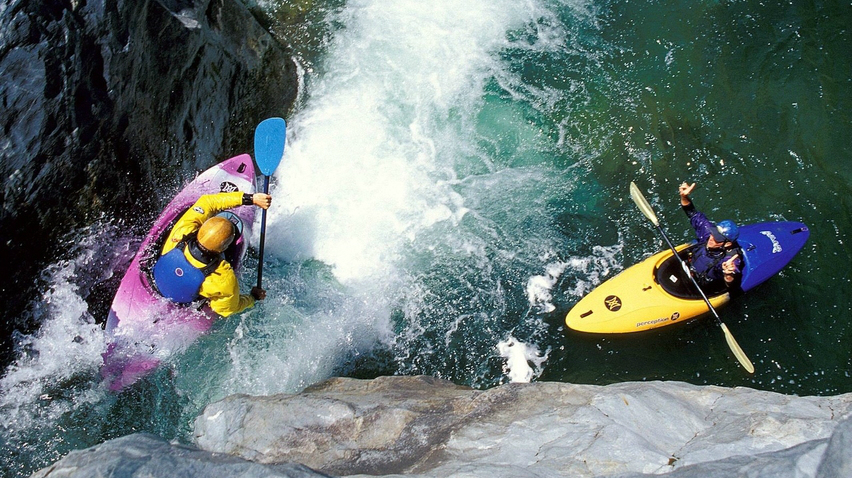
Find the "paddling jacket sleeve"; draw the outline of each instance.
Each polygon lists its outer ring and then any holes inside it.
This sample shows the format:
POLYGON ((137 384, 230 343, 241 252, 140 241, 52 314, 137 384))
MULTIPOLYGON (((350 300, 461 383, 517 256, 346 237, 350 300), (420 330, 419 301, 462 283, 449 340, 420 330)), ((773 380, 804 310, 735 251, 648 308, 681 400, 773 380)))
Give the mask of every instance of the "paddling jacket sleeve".
POLYGON ((175 247, 187 234, 197 231, 203 224, 208 219, 223 211, 239 206, 243 204, 243 193, 237 192, 213 194, 201 196, 181 217, 172 229, 161 253, 165 254, 175 247))
POLYGON ((208 276, 202 284, 199 294, 209 300, 209 305, 214 312, 223 317, 238 313, 253 306, 256 300, 249 294, 239 294, 239 285, 235 274, 230 264, 226 261, 221 261, 220 265, 213 273, 208 276))
POLYGON ((689 205, 682 205, 682 208, 689 219, 691 225, 695 231, 697 239, 699 243, 706 243, 710 236, 712 224, 704 214, 696 209, 693 203, 690 201, 689 205))
MULTIPOLYGON (((208 275, 202 284, 199 295, 208 299, 211 309, 216 313, 224 317, 240 312, 254 305, 255 300, 251 295, 245 294, 241 295, 239 291, 239 284, 235 274, 230 264, 223 259, 215 271, 208 275)), ((222 193, 201 196, 181 217, 173 228, 162 250, 162 254, 169 252, 188 234, 197 231, 206 220, 225 210, 245 204, 243 192, 238 192, 222 193)), ((204 267, 188 254, 188 260, 196 266, 204 267)))

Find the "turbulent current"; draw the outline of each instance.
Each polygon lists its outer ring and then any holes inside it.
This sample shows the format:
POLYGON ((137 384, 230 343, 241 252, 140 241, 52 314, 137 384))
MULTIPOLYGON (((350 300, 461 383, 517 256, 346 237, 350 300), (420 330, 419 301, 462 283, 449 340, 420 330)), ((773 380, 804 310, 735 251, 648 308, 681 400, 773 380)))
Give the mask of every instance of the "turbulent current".
MULTIPOLYGON (((268 298, 252 310, 220 322, 188 350, 121 395, 106 393, 97 379, 106 342, 99 324, 105 311, 90 306, 92 294, 112 294, 140 240, 108 219, 76 233, 70 254, 45 270, 43 297, 29 309, 42 327, 34 335, 17 337, 17 358, 0 381, 0 461, 7 476, 25 476, 70 451, 140 430, 185 442, 190 440, 189 424, 206 404, 234 393, 295 392, 331 376, 432 375, 481 389, 512 381, 542 380, 600 384, 631 380, 679 380, 693 383, 751 387, 799 395, 851 392, 850 250, 852 174, 849 169, 852 99, 850 6, 799 6, 797 2, 624 2, 555 0, 355 1, 318 3, 293 41, 302 71, 302 97, 288 124, 287 148, 272 182, 264 274, 268 298), (723 309, 720 315, 758 370, 750 377, 736 364, 717 325, 705 320, 631 336, 589 336, 567 331, 562 320, 572 305, 602 281, 665 246, 628 197, 630 180, 642 186, 672 240, 690 240, 689 224, 677 204, 677 185, 684 180, 699 183, 692 198, 713 220, 801 220, 812 228, 809 244, 780 275, 723 309)), ((256 256, 241 276, 244 291, 255 281, 256 256)), ((270 0, 263 8, 282 8, 270 0)))

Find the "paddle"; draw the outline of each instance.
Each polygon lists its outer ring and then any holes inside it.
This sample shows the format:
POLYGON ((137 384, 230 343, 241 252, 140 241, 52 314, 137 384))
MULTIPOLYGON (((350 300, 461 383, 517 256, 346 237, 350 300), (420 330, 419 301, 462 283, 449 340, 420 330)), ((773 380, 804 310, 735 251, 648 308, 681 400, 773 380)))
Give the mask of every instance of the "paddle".
MULTIPOLYGON (((277 168, 283 156, 286 138, 286 121, 281 118, 273 117, 262 121, 255 130, 254 145, 256 163, 265 179, 263 192, 268 195, 270 177, 277 168)), ((257 288, 262 288, 262 275, 266 222, 267 210, 263 209, 262 214, 258 266, 257 288)))
POLYGON ((683 269, 701 295, 707 305, 724 333, 727 344, 735 356, 747 372, 754 373, 754 367, 752 363, 740 347, 727 327, 723 322, 692 274, 687 264, 678 254, 675 247, 671 242, 660 225, 655 213, 635 183, 630 182, 630 193, 631 197, 641 211, 654 225, 659 231, 673 252, 680 262, 683 269))

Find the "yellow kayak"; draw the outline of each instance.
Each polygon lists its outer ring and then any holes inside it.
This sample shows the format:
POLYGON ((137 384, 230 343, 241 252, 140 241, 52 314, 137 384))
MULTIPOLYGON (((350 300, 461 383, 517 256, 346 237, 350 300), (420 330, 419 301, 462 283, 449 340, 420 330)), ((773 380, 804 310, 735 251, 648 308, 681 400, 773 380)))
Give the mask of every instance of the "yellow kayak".
MULTIPOLYGON (((594 333, 630 333, 652 329, 686 321, 710 312, 704 300, 693 297, 678 297, 663 289, 660 282, 673 286, 692 287, 687 284, 690 280, 682 271, 679 261, 673 259, 672 250, 666 250, 652 256, 613 277, 587 295, 573 307, 566 317, 566 325, 573 330, 594 333)), ((707 291, 708 297, 714 309, 730 301, 730 294, 724 291, 711 295, 712 291, 707 291)), ((676 248, 680 253, 691 244, 684 244, 676 248)))
MULTIPOLYGON (((566 325, 573 330, 595 333, 632 333, 683 322, 710 312, 705 301, 683 270, 680 262, 669 249, 654 255, 603 283, 576 304, 566 317, 566 325)), ((738 243, 741 249, 743 264, 741 291, 746 292, 767 280, 785 267, 802 248, 809 237, 808 227, 800 222, 766 222, 740 226, 738 243)), ((727 303, 731 298, 723 282, 703 290, 714 309, 727 303)), ((687 248, 696 246, 694 242, 677 246, 678 255, 685 259, 688 255, 687 248)))

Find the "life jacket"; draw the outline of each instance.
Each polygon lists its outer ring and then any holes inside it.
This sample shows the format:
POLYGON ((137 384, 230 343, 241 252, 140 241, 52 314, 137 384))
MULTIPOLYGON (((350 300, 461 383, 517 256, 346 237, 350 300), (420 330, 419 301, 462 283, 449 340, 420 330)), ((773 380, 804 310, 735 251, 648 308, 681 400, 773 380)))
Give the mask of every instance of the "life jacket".
POLYGON ((724 279, 719 266, 730 258, 737 254, 742 258, 742 253, 738 245, 734 244, 734 246, 723 250, 710 250, 704 245, 699 246, 692 249, 689 254, 689 265, 695 279, 703 286, 707 286, 714 282, 724 279))
POLYGON ((195 243, 195 233, 186 236, 170 251, 159 258, 153 268, 153 274, 156 287, 163 296, 179 304, 189 304, 198 298, 200 289, 206 277, 215 271, 223 259, 221 254, 214 255, 204 254, 195 243), (187 246, 192 257, 205 265, 201 268, 196 267, 184 256, 187 246))

